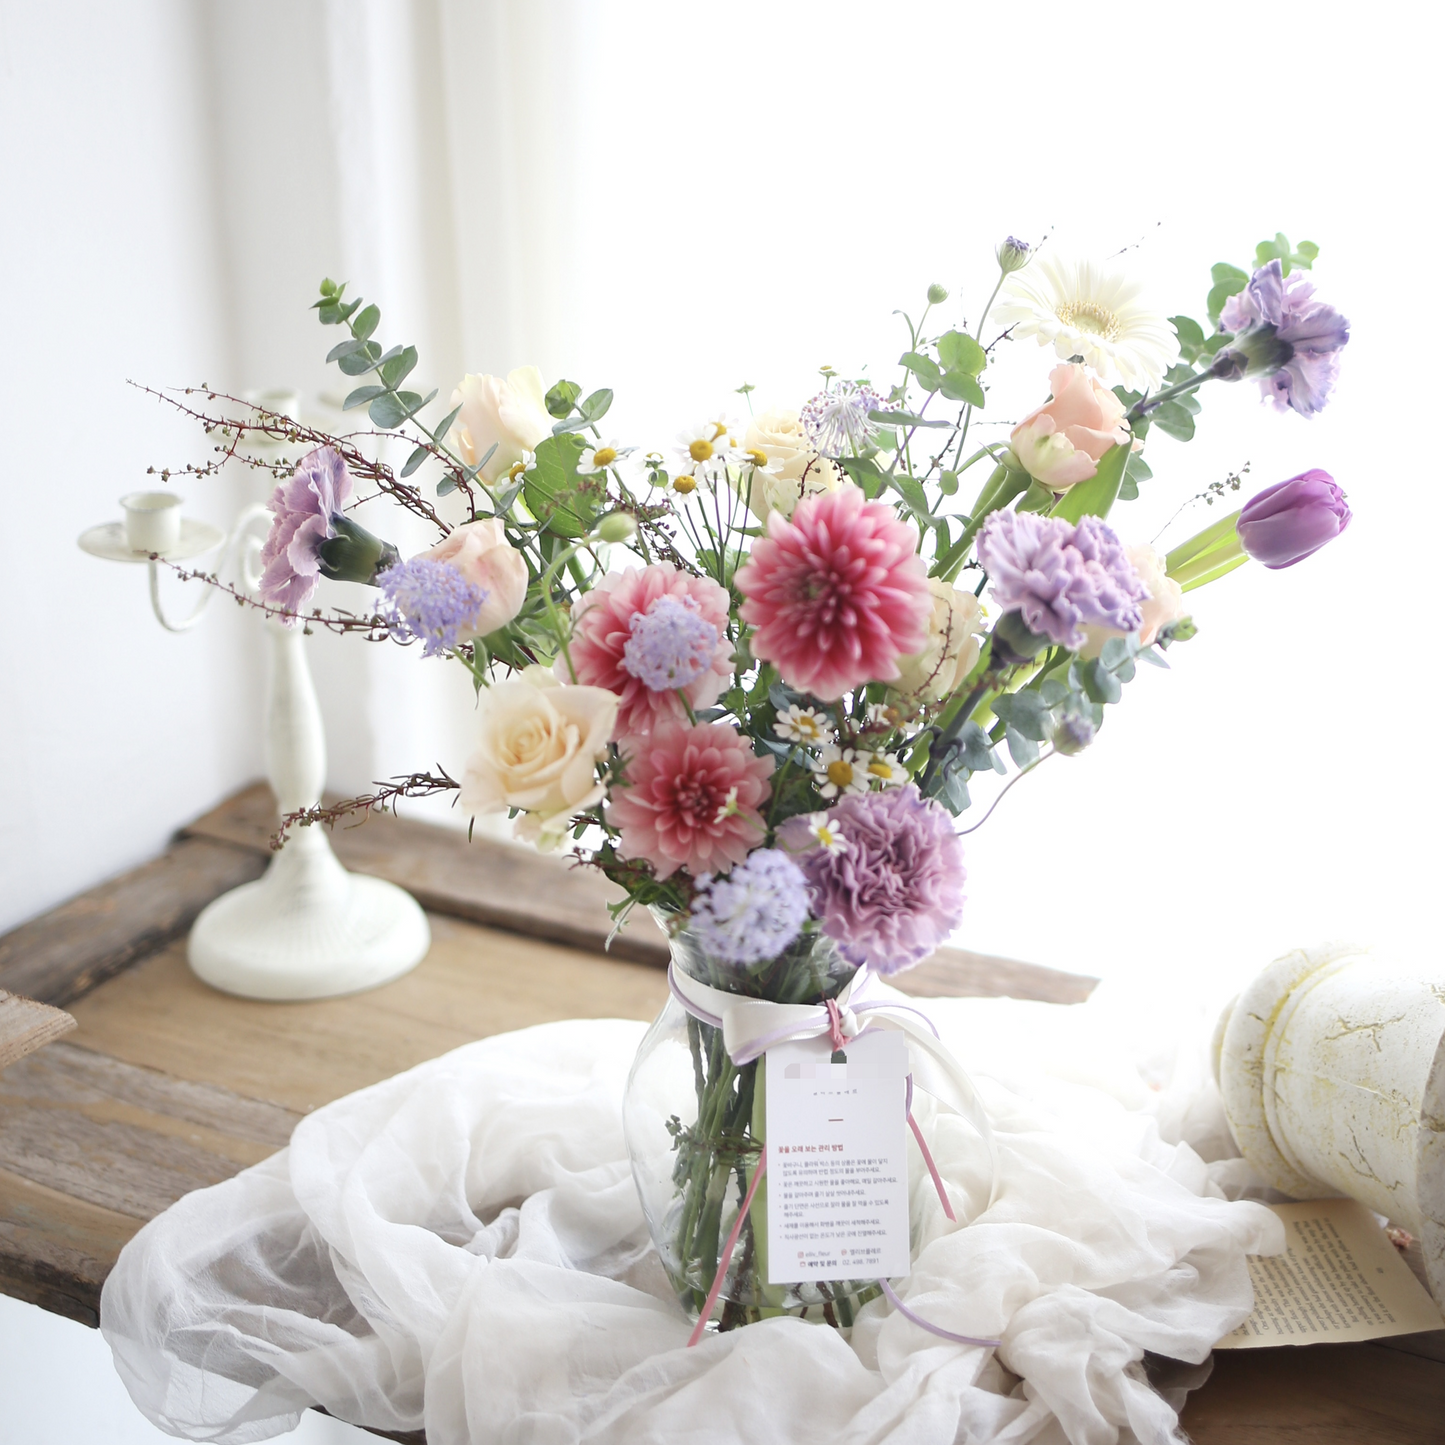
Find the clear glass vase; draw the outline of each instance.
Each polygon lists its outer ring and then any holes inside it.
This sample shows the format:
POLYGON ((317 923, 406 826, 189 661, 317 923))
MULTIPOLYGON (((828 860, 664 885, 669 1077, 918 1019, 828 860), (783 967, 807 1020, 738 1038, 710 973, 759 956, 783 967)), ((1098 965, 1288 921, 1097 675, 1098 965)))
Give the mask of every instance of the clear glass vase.
MULTIPOLYGON (((765 1072, 762 1059, 736 1068, 724 1050, 721 1030, 696 1020, 672 997, 641 1041, 624 1098, 624 1126, 634 1176, 653 1241, 684 1310, 695 1321, 705 1306, 722 1251, 754 1175, 765 1138, 765 1072)), ((710 1326, 723 1331, 772 1316, 793 1315, 850 1330, 857 1308, 882 1292, 876 1280, 769 1285, 766 1264, 767 1174, 763 1174, 711 1315, 710 1326)), ((696 980, 723 990, 785 1003, 814 1003, 838 995, 856 971, 826 935, 805 933, 781 956, 743 969, 711 957, 692 933, 684 930, 671 936, 674 966, 696 980)))

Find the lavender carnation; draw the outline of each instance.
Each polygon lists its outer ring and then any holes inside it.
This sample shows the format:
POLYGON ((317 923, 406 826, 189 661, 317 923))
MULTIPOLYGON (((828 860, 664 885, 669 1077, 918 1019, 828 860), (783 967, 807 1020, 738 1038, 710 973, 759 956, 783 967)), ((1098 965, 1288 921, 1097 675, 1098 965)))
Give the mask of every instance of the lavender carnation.
POLYGON ((424 642, 424 656, 433 656, 455 647, 468 629, 488 595, 485 590, 468 581, 459 570, 448 563, 420 556, 385 570, 377 581, 384 598, 382 612, 389 619, 393 636, 399 640, 418 638, 424 642))
POLYGON ((1286 278, 1278 258, 1257 269, 1244 291, 1228 299, 1222 311, 1220 326, 1236 335, 1224 357, 1238 358, 1243 368, 1236 375, 1261 373, 1261 393, 1281 411, 1291 409, 1304 416, 1313 416, 1326 405, 1337 378, 1339 352, 1349 340, 1349 323, 1336 309, 1314 298, 1315 285, 1298 270, 1286 278))
POLYGON ((699 605, 693 598, 664 595, 655 599, 644 613, 636 612, 632 614, 630 631, 620 666, 652 691, 669 691, 687 687, 711 668, 719 640, 718 628, 699 615, 699 605))
POLYGON ((802 855, 800 862, 808 883, 813 911, 848 960, 886 976, 916 964, 944 942, 962 919, 966 873, 961 842, 953 831, 950 817, 940 805, 924 799, 913 783, 902 788, 844 797, 827 815, 831 829, 846 841, 838 852, 819 846, 802 855))
POLYGON ((332 447, 319 447, 298 461, 292 476, 276 487, 269 505, 274 519, 261 553, 263 572, 259 590, 263 600, 294 613, 315 593, 320 574, 319 546, 336 533, 331 519, 352 494, 352 480, 341 456, 332 447))
POLYGON ((1059 645, 1077 649, 1086 641, 1081 625, 1089 624, 1128 634, 1139 629, 1143 621, 1141 606, 1151 595, 1127 558, 1116 534, 1099 517, 1085 516, 1076 526, 1057 518, 1005 510, 991 514, 978 535, 978 556, 989 576, 993 597, 1004 612, 1020 611, 1027 628, 1059 645))
POLYGON ((691 926, 706 950, 720 961, 737 966, 746 966, 776 957, 796 939, 808 917, 808 896, 803 872, 782 850, 758 848, 725 877, 704 882, 692 907, 691 926))

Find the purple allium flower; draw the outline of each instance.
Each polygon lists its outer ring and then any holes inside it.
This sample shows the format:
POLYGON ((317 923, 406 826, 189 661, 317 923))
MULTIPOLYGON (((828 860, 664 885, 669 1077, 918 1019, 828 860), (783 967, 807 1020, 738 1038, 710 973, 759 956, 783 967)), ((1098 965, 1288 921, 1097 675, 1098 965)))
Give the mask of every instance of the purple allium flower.
POLYGON ((1006 510, 992 513, 979 532, 977 556, 989 575, 993 596, 1004 613, 1019 610, 1028 629, 1070 649, 1084 645, 1083 623, 1126 633, 1136 631, 1144 621, 1140 606, 1150 595, 1125 553, 1116 534, 1099 518, 1087 515, 1075 526, 1059 518, 1006 510))
POLYGON ((377 580, 384 599, 381 611, 390 619, 392 635, 399 640, 418 638, 424 642, 423 656, 433 656, 455 647, 488 597, 485 590, 468 581, 458 569, 447 563, 420 556, 386 569, 377 580))
POLYGON ((336 532, 331 519, 352 494, 352 480, 341 456, 331 446, 314 449, 299 461, 291 477, 276 487, 270 505, 274 519, 261 553, 264 570, 259 589, 262 599, 294 613, 310 599, 318 584, 320 572, 319 547, 336 532))
POLYGON ((962 919, 965 875, 962 846, 943 807, 923 798, 914 784, 900 788, 846 796, 827 812, 828 822, 847 842, 836 852, 816 844, 798 859, 808 882, 813 911, 848 960, 886 976, 914 965, 943 943, 962 919))
POLYGON ((1348 526, 1353 516, 1342 491, 1327 472, 1315 469, 1264 489, 1249 501, 1238 518, 1237 531, 1241 546, 1248 555, 1275 570, 1289 567, 1320 549, 1348 526))
POLYGON ((1303 416, 1313 416, 1325 406, 1336 382, 1339 352, 1349 340, 1349 322, 1332 307, 1314 298, 1315 285, 1299 270, 1285 278, 1278 258, 1257 269, 1245 289, 1228 300, 1221 313, 1220 327, 1236 335, 1221 359, 1239 359, 1240 366, 1232 380, 1244 375, 1260 375, 1262 394, 1280 410, 1292 409, 1303 416))
POLYGON ((785 852, 777 849, 757 849, 723 878, 699 880, 700 888, 691 910, 691 927, 706 950, 721 962, 744 967, 776 957, 797 938, 808 918, 808 891, 803 872, 785 852))
POLYGON ((801 423, 814 447, 822 454, 834 457, 861 451, 878 431, 878 424, 870 419, 869 412, 890 409, 883 398, 869 386, 844 381, 839 383, 830 390, 818 393, 805 404, 801 412, 801 423))
POLYGON ((720 636, 718 628, 700 615, 699 604, 691 597, 664 595, 653 600, 646 612, 632 614, 630 634, 624 648, 620 666, 652 691, 668 691, 687 687, 712 667, 720 636))

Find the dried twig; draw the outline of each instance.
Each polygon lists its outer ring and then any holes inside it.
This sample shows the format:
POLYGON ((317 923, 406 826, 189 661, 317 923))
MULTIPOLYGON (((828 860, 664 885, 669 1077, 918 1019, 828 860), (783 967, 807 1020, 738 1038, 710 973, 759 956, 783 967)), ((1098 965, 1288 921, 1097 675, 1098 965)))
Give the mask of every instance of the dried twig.
POLYGON ((340 819, 359 813, 364 815, 349 827, 359 826, 374 812, 395 812, 395 803, 402 798, 419 798, 459 789, 461 785, 438 766, 437 774, 417 773, 395 778, 389 783, 377 783, 377 792, 355 796, 332 805, 318 804, 283 815, 279 827, 269 840, 271 849, 278 852, 283 846, 292 827, 306 827, 320 823, 332 829, 340 819))

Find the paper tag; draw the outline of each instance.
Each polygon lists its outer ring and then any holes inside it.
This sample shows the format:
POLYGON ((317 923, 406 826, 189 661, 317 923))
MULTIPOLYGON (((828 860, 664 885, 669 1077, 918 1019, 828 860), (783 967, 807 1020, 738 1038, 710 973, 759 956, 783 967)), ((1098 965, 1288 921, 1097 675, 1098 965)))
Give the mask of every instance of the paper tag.
POLYGON ((906 1276, 910 1269, 906 1103, 909 1046, 898 1030, 875 1029, 845 1044, 846 1062, 831 1062, 832 1048, 827 1038, 779 1044, 766 1052, 768 1247, 769 1284, 906 1276))

